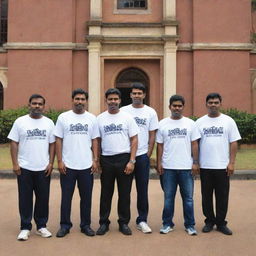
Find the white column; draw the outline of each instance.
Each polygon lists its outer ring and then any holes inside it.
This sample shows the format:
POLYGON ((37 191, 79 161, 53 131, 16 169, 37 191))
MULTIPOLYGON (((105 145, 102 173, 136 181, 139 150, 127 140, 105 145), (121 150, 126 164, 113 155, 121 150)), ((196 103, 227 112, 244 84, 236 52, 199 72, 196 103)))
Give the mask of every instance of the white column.
POLYGON ((91 0, 90 3, 90 19, 93 20, 102 20, 102 0, 91 0))
POLYGON ((176 0, 164 0, 163 3, 163 16, 164 20, 175 20, 176 18, 176 0))
POLYGON ((170 115, 169 104, 169 98, 174 94, 176 94, 176 57, 177 47, 175 43, 176 42, 168 42, 168 40, 165 44, 164 49, 164 80, 163 78, 164 83, 163 94, 164 92, 163 98, 164 96, 163 107, 164 117, 166 117, 170 115))
POLYGON ((88 84, 89 100, 89 104, 88 108, 89 112, 93 113, 96 115, 100 113, 101 95, 102 91, 101 90, 101 64, 100 60, 101 44, 100 42, 91 42, 88 46, 88 53, 89 57, 88 64, 89 62, 88 73, 88 84))

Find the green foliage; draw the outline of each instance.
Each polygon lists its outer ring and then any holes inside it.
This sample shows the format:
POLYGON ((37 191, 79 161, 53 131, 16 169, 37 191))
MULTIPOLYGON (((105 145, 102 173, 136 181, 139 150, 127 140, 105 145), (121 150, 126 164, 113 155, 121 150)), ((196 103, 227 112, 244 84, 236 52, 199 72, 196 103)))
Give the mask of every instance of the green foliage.
MULTIPOLYGON (((8 141, 7 137, 12 126, 15 120, 19 117, 24 115, 28 113, 28 111, 27 107, 23 107, 18 109, 2 110, 0 112, 0 143, 7 143, 8 141)), ((45 116, 49 117, 51 119, 56 123, 57 117, 64 111, 59 111, 51 109, 45 112, 45 116)))

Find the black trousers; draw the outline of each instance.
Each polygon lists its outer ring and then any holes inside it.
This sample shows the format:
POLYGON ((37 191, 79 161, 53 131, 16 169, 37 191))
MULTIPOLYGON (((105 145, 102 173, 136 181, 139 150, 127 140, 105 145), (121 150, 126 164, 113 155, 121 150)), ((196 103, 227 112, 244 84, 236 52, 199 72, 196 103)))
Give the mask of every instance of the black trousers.
POLYGON ((128 224, 130 220, 130 195, 132 183, 133 175, 131 174, 128 175, 124 173, 125 168, 130 158, 130 154, 118 154, 120 155, 108 156, 101 156, 100 161, 102 170, 101 179, 101 186, 100 209, 100 224, 110 224, 109 217, 111 210, 112 197, 114 192, 115 179, 117 180, 118 194, 118 221, 119 225, 128 224))
POLYGON ((45 227, 48 220, 49 210, 49 203, 50 181, 50 176, 46 177, 44 171, 32 171, 25 169, 21 168, 21 174, 17 176, 18 187, 19 201, 19 209, 21 222, 20 227, 21 230, 25 229, 30 230, 33 228, 31 223, 33 211, 33 191, 35 194, 34 217, 34 219, 38 229, 45 227))
POLYGON ((206 218, 205 221, 206 224, 215 224, 218 226, 222 226, 227 224, 227 221, 225 220, 228 208, 229 191, 230 183, 229 176, 227 176, 226 169, 201 169, 200 173, 201 183, 202 204, 203 212, 206 218), (216 214, 214 213, 213 198, 213 191, 215 195, 216 209, 216 214))

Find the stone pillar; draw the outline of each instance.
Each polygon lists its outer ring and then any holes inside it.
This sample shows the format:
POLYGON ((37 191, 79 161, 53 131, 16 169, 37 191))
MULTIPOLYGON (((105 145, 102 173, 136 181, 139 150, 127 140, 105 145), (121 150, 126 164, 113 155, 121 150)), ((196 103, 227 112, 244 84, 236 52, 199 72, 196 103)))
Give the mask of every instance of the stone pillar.
POLYGON ((102 0, 91 0, 90 3, 90 19, 93 20, 102 20, 102 0))
POLYGON ((163 96, 164 99, 163 104, 163 111, 164 117, 170 116, 169 103, 169 98, 174 94, 176 94, 176 56, 177 48, 176 43, 171 41, 167 41, 166 43, 165 41, 164 52, 164 76, 163 83, 164 81, 163 96))
POLYGON ((175 20, 176 18, 176 0, 164 0, 163 3, 163 19, 166 20, 175 20))
POLYGON ((89 106, 88 111, 96 115, 100 113, 101 99, 102 92, 101 87, 101 62, 100 58, 101 48, 101 43, 99 42, 95 42, 91 41, 88 46, 88 58, 89 56, 88 62, 89 66, 88 67, 88 84, 89 102, 89 106))

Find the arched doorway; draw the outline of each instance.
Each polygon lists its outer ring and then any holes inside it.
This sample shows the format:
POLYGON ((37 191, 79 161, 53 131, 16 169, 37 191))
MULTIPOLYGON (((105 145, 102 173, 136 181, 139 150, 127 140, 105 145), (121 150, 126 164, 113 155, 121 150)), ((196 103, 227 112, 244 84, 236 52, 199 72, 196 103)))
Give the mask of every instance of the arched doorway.
POLYGON ((0 82, 0 110, 3 110, 3 107, 4 103, 3 105, 4 99, 4 91, 3 86, 0 82))
POLYGON ((124 106, 131 104, 131 100, 130 96, 131 88, 132 83, 137 82, 142 83, 146 88, 146 97, 144 101, 145 104, 149 104, 149 79, 146 73, 141 70, 137 68, 129 68, 120 72, 116 80, 116 88, 117 88, 121 91, 122 95, 122 99, 121 105, 124 106))

